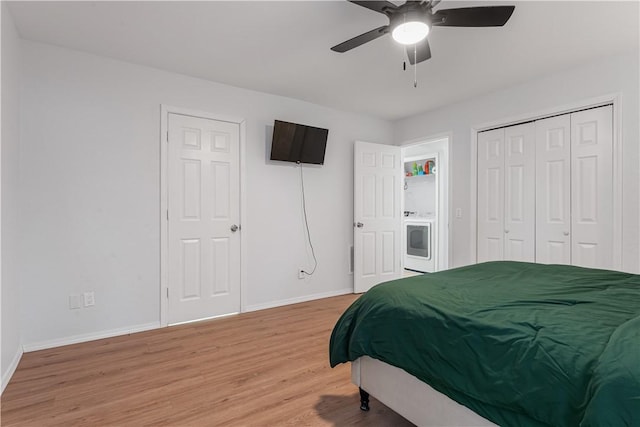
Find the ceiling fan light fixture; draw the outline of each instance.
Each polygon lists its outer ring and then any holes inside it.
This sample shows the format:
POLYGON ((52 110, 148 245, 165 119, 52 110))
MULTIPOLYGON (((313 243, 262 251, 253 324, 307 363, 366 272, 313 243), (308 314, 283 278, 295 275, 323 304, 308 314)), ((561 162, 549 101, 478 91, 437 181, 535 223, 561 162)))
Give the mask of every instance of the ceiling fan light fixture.
POLYGON ((425 22, 417 21, 402 22, 392 30, 392 37, 397 42, 404 45, 411 45, 419 42, 426 38, 429 32, 430 28, 425 22))

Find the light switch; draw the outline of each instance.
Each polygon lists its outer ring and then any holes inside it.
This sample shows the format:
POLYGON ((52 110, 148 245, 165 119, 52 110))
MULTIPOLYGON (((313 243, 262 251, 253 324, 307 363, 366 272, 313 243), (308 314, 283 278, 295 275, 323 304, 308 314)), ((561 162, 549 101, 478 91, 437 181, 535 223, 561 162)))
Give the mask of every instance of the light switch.
POLYGON ((84 306, 87 307, 94 306, 95 304, 95 297, 94 292, 85 292, 84 295, 84 306))
POLYGON ((72 294, 70 295, 69 296, 69 309, 77 309, 81 308, 81 296, 77 294, 72 294))
POLYGON ((460 208, 456 208, 455 213, 455 217, 459 219, 460 218, 462 218, 462 209, 460 208))

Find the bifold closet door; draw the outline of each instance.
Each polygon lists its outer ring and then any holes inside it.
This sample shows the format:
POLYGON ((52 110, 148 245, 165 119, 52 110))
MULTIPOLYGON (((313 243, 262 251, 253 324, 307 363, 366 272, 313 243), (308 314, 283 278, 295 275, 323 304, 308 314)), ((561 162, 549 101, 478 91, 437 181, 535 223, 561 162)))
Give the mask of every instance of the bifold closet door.
POLYGON ((598 268, 613 268, 613 211, 612 106, 606 106, 536 121, 536 262, 574 265, 598 268))
POLYGON ((498 260, 535 261, 535 172, 534 168, 535 156, 535 135, 533 123, 519 125, 478 133, 478 239, 477 256, 478 262, 498 260))

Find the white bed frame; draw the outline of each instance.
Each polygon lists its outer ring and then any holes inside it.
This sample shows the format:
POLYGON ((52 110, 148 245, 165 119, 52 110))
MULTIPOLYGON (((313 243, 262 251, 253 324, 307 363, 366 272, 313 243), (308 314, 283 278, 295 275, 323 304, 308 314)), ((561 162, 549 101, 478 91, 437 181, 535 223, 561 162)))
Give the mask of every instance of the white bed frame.
POLYGON ((352 382, 366 392, 417 426, 445 426, 458 427, 495 426, 497 425, 480 416, 468 408, 456 402, 403 370, 367 356, 363 356, 353 362, 351 368, 352 382))

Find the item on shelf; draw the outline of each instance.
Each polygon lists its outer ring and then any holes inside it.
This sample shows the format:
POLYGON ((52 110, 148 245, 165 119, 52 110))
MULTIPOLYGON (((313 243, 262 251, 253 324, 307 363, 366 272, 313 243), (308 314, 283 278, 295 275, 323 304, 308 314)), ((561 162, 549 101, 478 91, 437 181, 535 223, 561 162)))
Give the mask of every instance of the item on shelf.
POLYGON ((421 164, 419 165, 418 166, 418 175, 424 175, 424 172, 421 164))
POLYGON ((414 177, 416 175, 418 175, 418 169, 417 164, 415 161, 413 164, 413 169, 412 169, 414 177))
POLYGON ((433 160, 429 160, 425 162, 425 173, 427 174, 431 174, 435 173, 435 163, 433 160))

